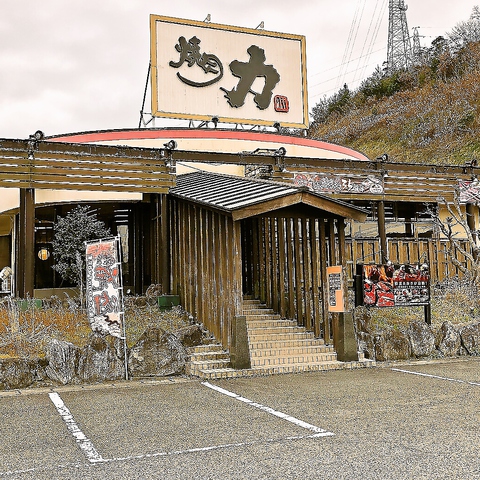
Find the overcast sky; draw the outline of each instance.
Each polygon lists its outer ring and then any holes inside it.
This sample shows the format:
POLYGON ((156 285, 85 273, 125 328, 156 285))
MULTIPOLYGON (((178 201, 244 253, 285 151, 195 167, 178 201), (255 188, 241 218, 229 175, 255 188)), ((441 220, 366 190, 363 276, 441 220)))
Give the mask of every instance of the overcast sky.
MULTIPOLYGON (((309 111, 325 95, 330 96, 345 82, 353 89, 387 59, 388 0, 87 0, 1 0, 0 29, 0 138, 25 138, 40 128, 46 135, 93 130, 137 127, 149 62, 149 14, 155 14, 202 21, 210 14, 212 22, 254 28, 263 21, 266 30, 305 35, 307 46, 307 66, 309 98, 309 111)), ((419 27, 422 46, 429 46, 433 39, 450 31, 458 22, 468 20, 473 8, 480 0, 405 0, 409 8, 406 13, 409 28, 419 27)))

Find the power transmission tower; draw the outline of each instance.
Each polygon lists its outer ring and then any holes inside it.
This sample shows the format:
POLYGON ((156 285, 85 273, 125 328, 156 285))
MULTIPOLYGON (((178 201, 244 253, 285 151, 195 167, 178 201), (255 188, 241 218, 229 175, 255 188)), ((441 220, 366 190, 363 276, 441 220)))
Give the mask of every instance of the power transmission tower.
POLYGON ((387 69, 389 73, 408 68, 412 62, 412 53, 409 32, 406 15, 407 6, 405 5, 404 0, 389 0, 389 25, 388 36, 387 59, 387 69))
POLYGON ((417 30, 421 27, 413 27, 412 46, 412 62, 417 64, 421 63, 422 59, 424 55, 424 49, 422 49, 420 42, 420 37, 424 37, 419 35, 419 31, 417 30))

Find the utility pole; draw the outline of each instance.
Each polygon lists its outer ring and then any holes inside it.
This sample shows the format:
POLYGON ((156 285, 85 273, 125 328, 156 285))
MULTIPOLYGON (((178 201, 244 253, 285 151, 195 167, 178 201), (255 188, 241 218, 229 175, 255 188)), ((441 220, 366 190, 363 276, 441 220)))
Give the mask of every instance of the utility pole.
POLYGON ((407 24, 406 11, 408 7, 405 5, 404 0, 389 0, 389 25, 388 36, 387 59, 387 67, 389 75, 390 73, 408 68, 412 63, 412 52, 408 26, 407 24))

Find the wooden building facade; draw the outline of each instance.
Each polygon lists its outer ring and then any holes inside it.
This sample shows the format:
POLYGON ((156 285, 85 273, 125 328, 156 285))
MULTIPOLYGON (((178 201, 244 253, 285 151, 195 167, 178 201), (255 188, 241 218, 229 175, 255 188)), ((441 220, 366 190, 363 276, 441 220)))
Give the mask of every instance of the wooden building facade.
POLYGON ((188 311, 193 312, 226 348, 231 348, 234 319, 242 315, 242 299, 247 295, 257 299, 285 318, 293 319, 330 343, 332 335, 327 308, 326 267, 336 264, 346 266, 345 219, 364 220, 368 212, 362 209, 285 183, 200 172, 180 176, 169 195, 171 254, 171 292, 180 295, 182 303, 188 311))

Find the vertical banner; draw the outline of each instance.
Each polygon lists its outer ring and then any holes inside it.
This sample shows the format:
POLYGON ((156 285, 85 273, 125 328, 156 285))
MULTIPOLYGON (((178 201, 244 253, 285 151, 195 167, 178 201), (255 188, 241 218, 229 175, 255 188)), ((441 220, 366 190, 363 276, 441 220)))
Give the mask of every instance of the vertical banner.
POLYGON ((327 268, 328 294, 328 312, 345 312, 345 304, 342 266, 331 266, 327 268))
POLYGON ((120 247, 120 237, 86 242, 86 296, 87 314, 90 325, 93 331, 114 336, 120 338, 124 338, 124 321, 121 262, 120 247))

